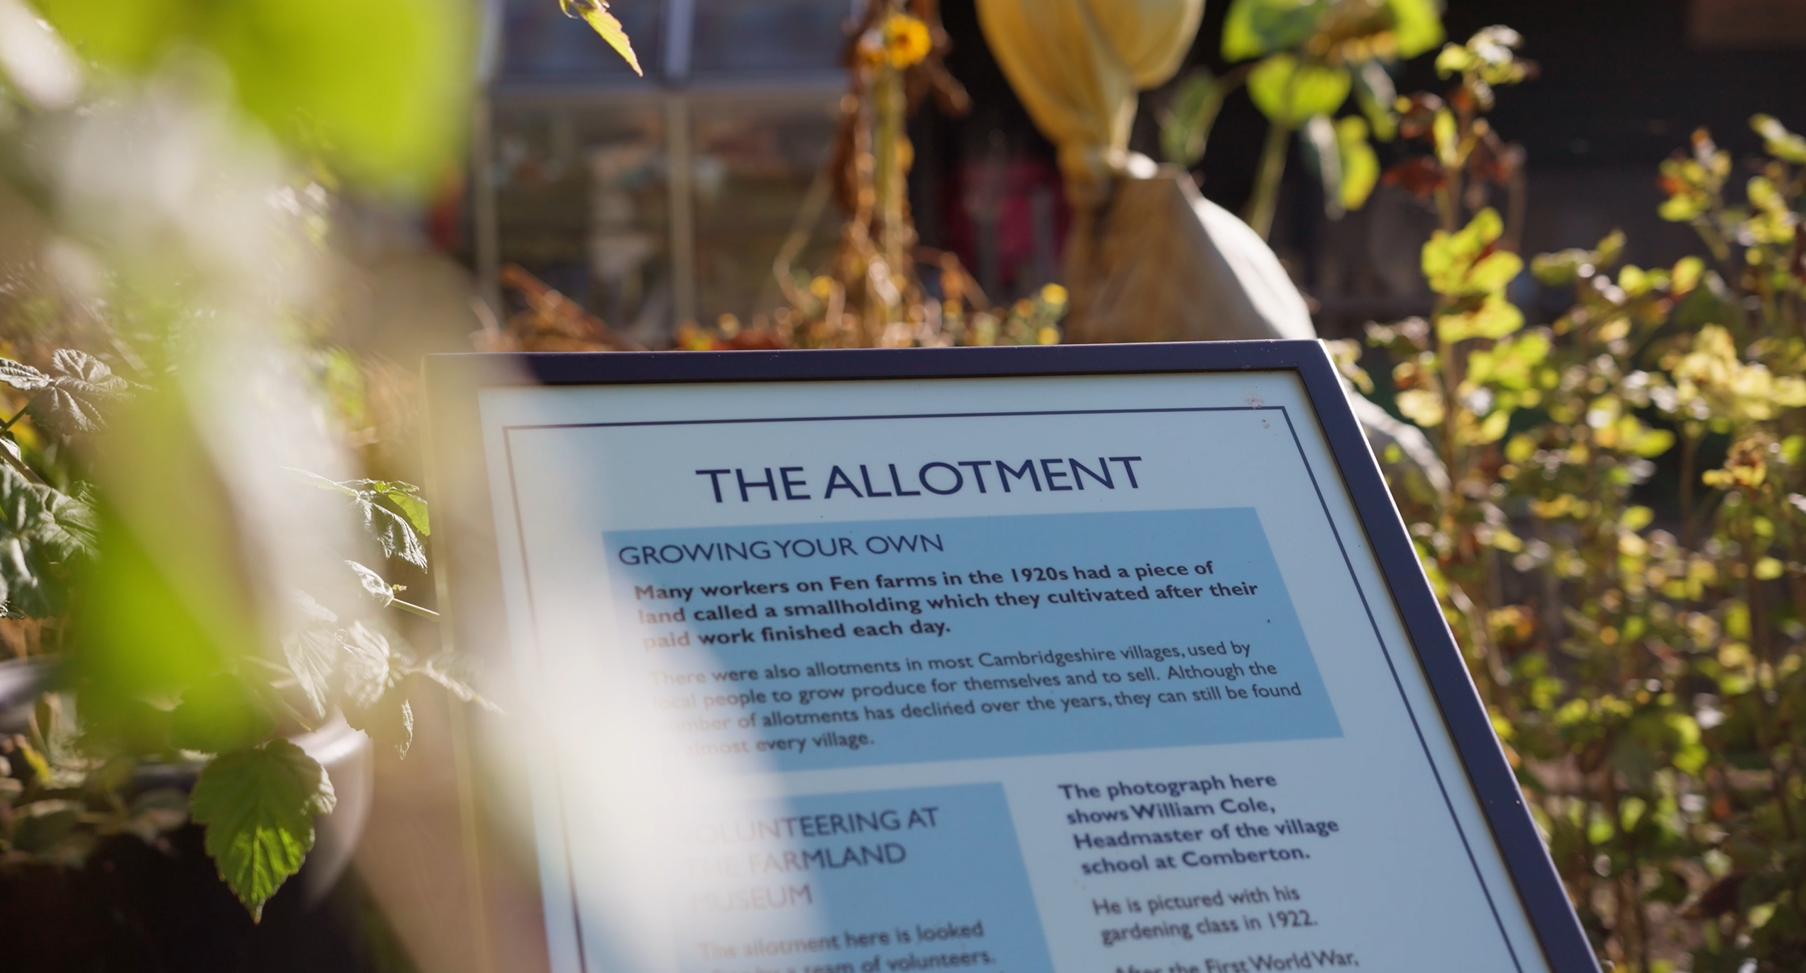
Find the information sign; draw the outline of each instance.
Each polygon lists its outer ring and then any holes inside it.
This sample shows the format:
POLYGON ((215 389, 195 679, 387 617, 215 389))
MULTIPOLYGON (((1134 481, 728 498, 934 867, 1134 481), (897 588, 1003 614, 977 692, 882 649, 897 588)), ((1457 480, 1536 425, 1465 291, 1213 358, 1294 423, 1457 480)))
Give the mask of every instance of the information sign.
POLYGON ((1253 973, 1266 970, 1589 971, 1597 969, 1324 349, 1312 341, 1060 348, 703 354, 452 356, 428 360, 445 596, 460 644, 503 666, 512 719, 529 738, 532 830, 553 970, 649 969, 679 973, 902 973, 973 968, 1018 973, 1253 973))

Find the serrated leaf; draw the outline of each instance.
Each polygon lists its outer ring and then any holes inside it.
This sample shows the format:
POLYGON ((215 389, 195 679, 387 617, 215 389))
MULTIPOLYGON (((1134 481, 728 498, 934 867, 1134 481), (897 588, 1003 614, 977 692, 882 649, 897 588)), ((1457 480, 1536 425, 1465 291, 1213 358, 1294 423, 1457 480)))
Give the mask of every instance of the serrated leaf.
POLYGON ((345 715, 349 725, 364 732, 371 740, 395 748, 399 757, 405 758, 413 740, 414 716, 403 685, 397 684, 369 707, 346 711, 345 715))
POLYGON ((561 8, 567 16, 584 20, 619 54, 624 58, 637 75, 643 76, 643 72, 627 35, 619 20, 609 13, 609 3, 605 0, 559 0, 561 8))
POLYGON ((430 525, 428 505, 426 501, 418 496, 416 487, 405 484, 383 484, 383 488, 379 492, 403 514, 414 528, 423 536, 430 536, 430 525))
POLYGON ((385 635, 359 621, 340 633, 341 651, 340 680, 341 694, 348 708, 364 709, 375 704, 391 687, 398 677, 391 643, 385 635))
POLYGON ((364 591, 370 595, 383 607, 387 607, 395 601, 394 588, 373 570, 357 562, 348 560, 344 562, 352 569, 364 591))
POLYGON ((94 556, 97 525, 94 511, 85 498, 63 493, 49 486, 30 482, 10 464, 0 464, 0 603, 8 616, 42 618, 59 616, 66 610, 71 582, 78 568, 94 556))
POLYGON ((358 503, 365 528, 377 541, 385 557, 396 557, 425 571, 428 566, 425 550, 419 536, 406 518, 371 499, 359 498, 358 503))
POLYGON ((267 709, 240 677, 222 672, 191 687, 171 715, 170 740, 177 748, 208 753, 224 753, 252 746, 274 731, 275 723, 267 709))
POLYGON ((315 840, 314 816, 329 813, 336 802, 333 788, 324 768, 290 740, 278 739, 259 747, 224 754, 211 761, 199 774, 190 796, 193 820, 205 826, 205 848, 218 867, 219 875, 258 921, 264 905, 288 878, 298 871, 315 840))
POLYGON ((304 470, 289 468, 291 472, 313 485, 346 495, 355 502, 365 529, 378 543, 385 557, 398 557, 424 571, 428 569, 426 551, 419 537, 428 530, 427 503, 418 497, 418 487, 405 483, 369 480, 338 481, 304 470), (381 504, 383 498, 396 505, 400 513, 381 504))
POLYGON ((1302 62, 1291 54, 1275 54, 1262 61, 1251 71, 1247 82, 1250 96, 1258 108, 1274 123, 1295 129, 1312 116, 1333 114, 1347 99, 1352 87, 1352 78, 1345 68, 1309 61, 1302 62))
POLYGON ((47 387, 50 383, 50 377, 32 366, 7 359, 0 359, 0 381, 21 391, 34 392, 47 387))
POLYGON ((46 386, 35 396, 29 408, 33 416, 46 427, 65 436, 97 430, 105 423, 101 405, 124 398, 130 390, 129 383, 113 374, 105 363, 83 352, 71 349, 60 349, 54 353, 46 386))
POLYGON ((315 625, 306 627, 284 639, 283 648, 287 665, 312 707, 315 716, 322 718, 328 713, 332 677, 340 640, 335 628, 315 625))

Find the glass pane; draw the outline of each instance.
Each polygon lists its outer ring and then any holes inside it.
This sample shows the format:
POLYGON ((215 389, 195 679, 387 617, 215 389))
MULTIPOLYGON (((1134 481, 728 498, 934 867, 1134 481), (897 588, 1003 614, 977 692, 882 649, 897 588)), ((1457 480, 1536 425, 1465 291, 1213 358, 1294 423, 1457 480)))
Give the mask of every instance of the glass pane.
MULTIPOLYGON (((773 262, 795 224, 806 194, 831 151, 836 125, 830 104, 813 109, 728 107, 697 108, 695 131, 697 310, 700 321, 713 323, 721 314, 733 314, 746 321, 752 315, 770 312, 784 303, 773 274, 773 262)), ((840 215, 830 201, 816 218, 807 246, 794 263, 799 270, 813 274, 823 266, 835 242, 833 234, 840 215)))
POLYGON ((647 345, 666 344, 672 325, 664 116, 656 106, 637 108, 498 109, 495 125, 496 167, 500 260, 519 264, 621 332, 647 345))
POLYGON ((839 68, 850 6, 847 0, 697 0, 691 64, 695 73, 763 73, 835 70, 839 68))
MULTIPOLYGON (((583 21, 563 15, 558 0, 504 0, 503 23, 504 49, 501 70, 503 80, 522 81, 633 79, 634 75, 628 64, 583 21)), ((657 76, 662 70, 662 0, 616 0, 609 11, 620 19, 648 76, 657 76)))

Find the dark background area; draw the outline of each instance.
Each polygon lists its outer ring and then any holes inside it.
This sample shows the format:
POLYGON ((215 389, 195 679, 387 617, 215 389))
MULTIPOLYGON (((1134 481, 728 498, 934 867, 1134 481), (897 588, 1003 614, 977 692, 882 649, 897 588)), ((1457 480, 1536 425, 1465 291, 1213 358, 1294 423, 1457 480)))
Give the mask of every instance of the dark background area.
MULTIPOLYGON (((1657 166, 1702 126, 1741 157, 1761 148, 1747 120, 1759 111, 1774 115, 1796 130, 1806 129, 1806 3, 1801 0, 1588 0, 1584 2, 1454 1, 1444 13, 1448 38, 1460 42, 1482 27, 1503 23, 1524 35, 1522 54, 1542 67, 1536 79, 1501 91, 1491 120, 1504 138, 1523 145, 1527 157, 1528 203, 1522 246, 1527 254, 1593 244, 1616 227, 1628 233, 1627 260, 1644 266, 1669 263, 1700 248, 1692 229, 1660 220, 1657 166)), ((911 131, 919 148, 913 196, 923 243, 955 250, 1006 298, 1022 293, 1050 257, 1020 240, 1037 229, 1034 212, 1051 191, 1056 235, 1065 223, 1052 147, 1038 134, 983 43, 973 0, 944 0, 943 15, 954 44, 947 66, 972 92, 975 108, 966 118, 948 120, 927 106, 911 131), (989 228, 991 256, 981 244, 989 228)), ((1355 334, 1366 320, 1396 318, 1428 310, 1429 299, 1416 275, 1417 249, 1436 221, 1429 208, 1401 191, 1382 186, 1365 209, 1333 223, 1322 215, 1321 196, 1293 150, 1272 242, 1305 293, 1317 303, 1319 329, 1327 338, 1355 334)), ((1239 214, 1250 193, 1266 124, 1243 92, 1229 96, 1197 173, 1204 195, 1239 214)), ((1220 74, 1230 66, 1220 56, 1220 30, 1229 3, 1210 0, 1199 36, 1178 77, 1200 64, 1220 74)), ((1159 158, 1157 116, 1176 83, 1144 93, 1132 148, 1159 158)), ((1400 93, 1445 90, 1428 54, 1399 67, 1394 76, 1400 93)), ((1383 164, 1403 156, 1402 146, 1380 145, 1383 164)), ((1518 296, 1535 306, 1537 294, 1518 296)))

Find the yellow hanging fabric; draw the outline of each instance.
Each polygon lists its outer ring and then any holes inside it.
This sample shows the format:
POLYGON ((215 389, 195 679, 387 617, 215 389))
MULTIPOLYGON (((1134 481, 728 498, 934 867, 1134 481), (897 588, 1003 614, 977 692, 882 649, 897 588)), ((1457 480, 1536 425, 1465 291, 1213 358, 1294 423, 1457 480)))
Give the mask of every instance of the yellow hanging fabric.
POLYGON ((1061 167, 1071 191, 1083 194, 1106 191, 1112 174, 1123 170, 1138 91, 1164 83, 1177 70, 1194 39, 1203 10, 1203 0, 979 0, 978 11, 984 34, 1007 78, 1039 127, 1058 146, 1061 167))
POLYGON ((1064 263, 1070 301, 1065 334, 1073 342, 1149 341, 1315 337, 1308 308, 1277 258, 1256 233, 1231 214, 1199 196, 1188 173, 1127 152, 1139 91, 1166 82, 1178 69, 1195 38, 1204 0, 977 0, 980 23, 988 43, 1009 82, 1042 132, 1055 144, 1073 214, 1064 263))

